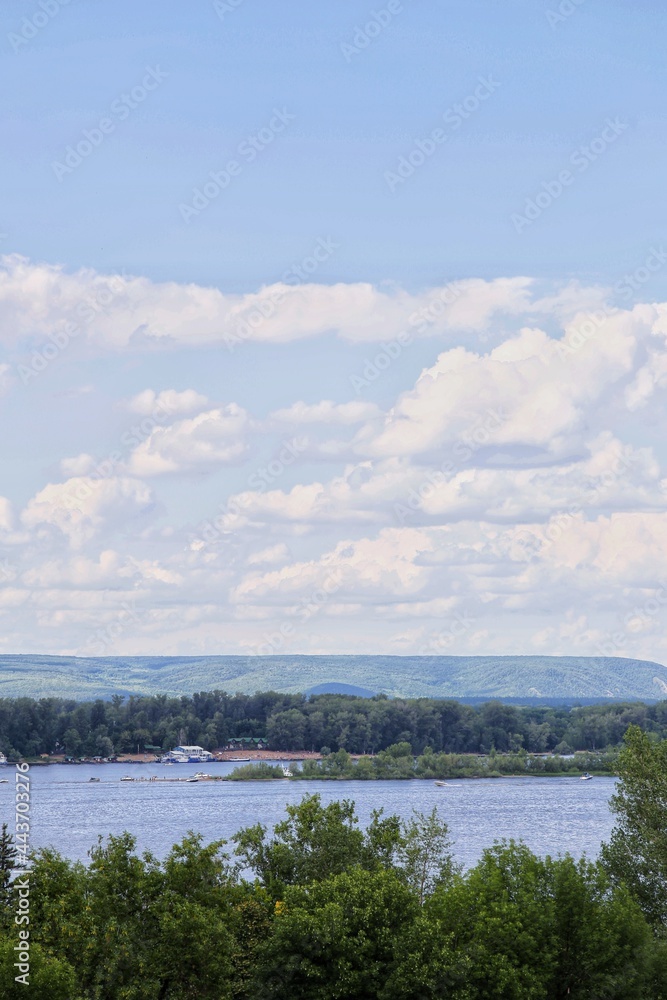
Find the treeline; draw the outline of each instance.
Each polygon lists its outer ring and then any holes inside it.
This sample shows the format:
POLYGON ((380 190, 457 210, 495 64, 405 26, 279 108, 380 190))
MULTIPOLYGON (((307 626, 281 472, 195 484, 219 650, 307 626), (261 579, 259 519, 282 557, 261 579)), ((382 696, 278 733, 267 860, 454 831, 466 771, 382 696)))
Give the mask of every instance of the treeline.
MULTIPOLYGON (((531 755, 525 751, 499 755, 493 749, 489 755, 481 756, 462 754, 435 753, 428 747, 421 756, 414 757, 409 743, 400 743, 391 746, 371 757, 354 758, 343 749, 331 753, 318 760, 308 759, 291 765, 291 777, 300 780, 382 780, 484 778, 533 775, 580 775, 586 772, 604 775, 615 773, 618 757, 617 751, 579 753, 572 757, 531 755)), ((235 768, 223 781, 285 779, 284 767, 260 761, 235 768)))
POLYGON ((13 849, 7 834, 0 841, 0 995, 8 1000, 28 995, 43 1000, 187 1000, 442 1000, 510 1000, 665 1000, 667 993, 666 895, 667 850, 652 826, 667 830, 667 744, 659 747, 635 729, 621 755, 621 786, 614 804, 619 823, 600 861, 535 856, 525 845, 509 842, 489 847, 475 866, 465 872, 455 863, 446 825, 434 811, 405 821, 376 812, 366 830, 360 829, 352 801, 323 804, 317 794, 287 807, 287 817, 269 833, 260 825, 241 830, 228 846, 222 841, 206 845, 191 833, 162 860, 137 852, 131 835, 113 836, 91 848, 89 865, 70 861, 52 849, 38 851, 31 864, 29 928, 13 922, 23 878, 12 881, 13 849))
POLYGON ((453 700, 365 698, 330 693, 309 697, 268 692, 249 695, 217 691, 189 696, 113 696, 110 701, 79 702, 68 699, 0 699, 0 748, 9 758, 63 752, 70 756, 108 756, 156 747, 167 750, 180 743, 196 744, 210 750, 224 746, 233 737, 266 737, 272 750, 321 750, 371 754, 401 742, 408 742, 415 755, 430 747, 436 753, 540 752, 585 750, 596 751, 619 745, 629 724, 662 738, 667 736, 667 701, 651 705, 635 702, 574 707, 519 707, 494 701, 473 707, 453 700))

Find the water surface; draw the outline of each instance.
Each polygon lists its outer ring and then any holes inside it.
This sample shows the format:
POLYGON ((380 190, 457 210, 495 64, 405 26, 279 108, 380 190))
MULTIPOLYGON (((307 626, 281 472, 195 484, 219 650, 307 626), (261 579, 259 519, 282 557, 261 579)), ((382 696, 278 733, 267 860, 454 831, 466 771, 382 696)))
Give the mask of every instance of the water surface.
MULTIPOLYGON (((122 775, 184 777, 197 771, 198 765, 165 766, 156 765, 55 765, 31 768, 31 846, 54 846, 68 857, 84 859, 98 836, 128 830, 136 836, 139 847, 163 856, 189 829, 202 833, 206 841, 230 838, 239 828, 260 822, 270 827, 283 818, 286 803, 297 803, 306 792, 319 792, 324 803, 343 798, 354 798, 361 823, 366 823, 376 807, 409 819, 413 809, 427 813, 435 804, 450 827, 456 857, 466 865, 474 864, 483 849, 502 837, 520 839, 539 855, 566 853, 595 857, 614 824, 607 804, 616 782, 614 778, 597 778, 585 783, 574 777, 474 779, 451 781, 442 789, 430 781, 350 781, 174 782, 120 781, 122 775), (91 783, 88 779, 94 776, 102 780, 91 783)), ((5 767, 1 776, 11 779, 0 787, 0 818, 13 829, 14 767, 5 767)), ((218 763, 205 766, 211 774, 228 774, 236 764, 218 763)))

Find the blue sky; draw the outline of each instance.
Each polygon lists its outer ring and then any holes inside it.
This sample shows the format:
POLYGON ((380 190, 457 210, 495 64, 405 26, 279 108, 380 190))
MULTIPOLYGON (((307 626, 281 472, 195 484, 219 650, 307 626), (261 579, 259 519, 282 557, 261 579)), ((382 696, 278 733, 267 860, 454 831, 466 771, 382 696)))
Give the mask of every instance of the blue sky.
POLYGON ((152 652, 419 652, 597 652, 609 641, 619 655, 663 656, 660 614, 639 613, 662 585, 653 557, 663 546, 663 303, 667 298, 663 185, 667 166, 663 6, 610 0, 440 3, 406 0, 388 3, 237 0, 199 4, 7 0, 0 13, 0 84, 11 97, 1 112, 3 130, 0 304, 4 434, 0 449, 0 564, 7 651, 152 652), (341 583, 294 632, 295 608, 340 569, 341 583), (248 483, 271 461, 283 467, 260 492, 248 483), (462 452, 478 436, 469 457, 443 472, 453 448, 462 452), (227 517, 216 538, 201 542, 207 523, 227 517), (457 613, 476 624, 449 636, 457 613), (411 491, 419 497, 407 520, 399 513, 411 491), (277 458, 298 438, 294 460, 277 458), (133 420, 147 421, 131 445, 133 420))
POLYGON ((322 233, 332 233, 343 245, 327 270, 327 280, 395 281, 414 288, 458 277, 526 273, 548 277, 615 278, 663 230, 665 219, 660 190, 666 167, 664 101, 664 8, 658 3, 632 5, 588 0, 551 27, 546 14, 559 8, 552 2, 406 3, 369 47, 345 58, 340 49, 372 16, 365 2, 271 4, 268 0, 247 0, 219 17, 212 3, 104 4, 90 0, 72 0, 25 45, 8 40, 39 7, 28 0, 7 0, 2 9, 2 86, 13 97, 3 112, 6 145, 1 185, 12 194, 1 221, 12 248, 31 257, 112 271, 124 268, 158 279, 194 280, 237 292, 274 279, 322 233), (530 195, 564 166, 574 148, 595 138, 609 115, 629 123, 622 142, 537 225, 517 237, 508 220, 530 195), (184 226, 177 208, 211 169, 219 169, 246 137, 264 126, 276 105, 296 116, 287 131, 195 222, 184 226), (412 179, 392 196, 382 176, 414 142, 438 124, 442 113, 473 91, 479 76, 491 75, 501 86, 412 179), (118 96, 134 87, 153 64, 169 75, 74 174, 57 183, 50 166, 68 145, 99 120, 118 96))

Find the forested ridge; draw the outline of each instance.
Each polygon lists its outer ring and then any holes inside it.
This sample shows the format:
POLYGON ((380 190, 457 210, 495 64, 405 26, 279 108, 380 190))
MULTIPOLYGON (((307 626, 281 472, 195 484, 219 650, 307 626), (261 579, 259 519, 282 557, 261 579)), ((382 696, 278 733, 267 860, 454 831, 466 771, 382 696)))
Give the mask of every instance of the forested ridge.
POLYGON ((60 752, 72 756, 109 756, 155 746, 167 750, 184 741, 212 750, 224 746, 231 738, 264 736, 272 749, 290 751, 307 750, 373 754, 399 743, 408 743, 416 755, 429 748, 438 753, 540 752, 585 750, 598 751, 619 745, 630 724, 661 738, 667 736, 667 700, 652 705, 638 702, 600 704, 576 707, 518 706, 492 701, 473 706, 452 700, 428 699, 391 699, 381 695, 370 698, 333 694, 310 696, 266 692, 249 695, 216 691, 186 696, 114 696, 109 700, 82 702, 60 698, 0 698, 0 749, 10 758, 60 752))
MULTIPOLYGON (((0 653, 0 688, 8 697, 71 697, 81 700, 133 694, 191 695, 197 691, 221 690, 246 693, 274 690, 286 693, 313 692, 324 684, 339 683, 395 697, 481 698, 600 698, 656 700, 667 692, 667 667, 657 662, 614 656, 559 656, 537 655, 450 656, 434 655, 337 655, 111 656, 75 657, 0 653)), ((361 690, 345 693, 361 694, 361 690)))

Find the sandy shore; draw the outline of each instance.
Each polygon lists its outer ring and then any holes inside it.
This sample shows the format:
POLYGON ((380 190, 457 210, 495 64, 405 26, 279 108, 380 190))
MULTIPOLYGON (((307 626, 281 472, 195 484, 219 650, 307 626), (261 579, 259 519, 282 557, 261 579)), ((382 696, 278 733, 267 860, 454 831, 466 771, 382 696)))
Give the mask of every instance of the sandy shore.
MULTIPOLYGON (((214 759, 205 763, 244 761, 290 761, 311 759, 320 760, 322 755, 318 752, 306 751, 279 751, 263 750, 241 751, 220 751, 213 751, 214 759)), ((156 755, 152 753, 122 754, 115 761, 96 761, 91 758, 84 761, 76 761, 67 763, 115 764, 142 763, 155 763, 156 755)), ((64 755, 41 755, 39 762, 43 764, 60 763, 65 763, 64 755)))

